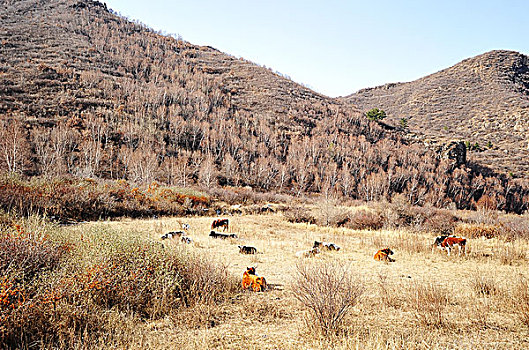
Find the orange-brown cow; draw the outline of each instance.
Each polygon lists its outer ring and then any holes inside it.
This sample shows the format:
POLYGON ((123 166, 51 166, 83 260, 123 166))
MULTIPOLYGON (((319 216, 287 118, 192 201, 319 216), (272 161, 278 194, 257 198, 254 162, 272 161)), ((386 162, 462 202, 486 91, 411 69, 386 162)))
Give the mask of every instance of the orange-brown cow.
POLYGON ((242 286, 243 290, 250 289, 256 292, 263 291, 267 289, 266 279, 263 277, 256 276, 256 267, 247 267, 247 270, 243 273, 242 282, 242 286))
POLYGON ((393 251, 389 248, 384 248, 386 249, 379 250, 374 256, 374 260, 379 261, 392 262, 396 261, 388 256, 393 254, 393 251))
POLYGON ((465 255, 466 253, 466 240, 465 238, 455 237, 446 237, 441 244, 441 247, 446 249, 447 251, 447 255, 450 256, 451 249, 455 246, 457 246, 459 250, 459 254, 460 256, 462 251, 465 255))

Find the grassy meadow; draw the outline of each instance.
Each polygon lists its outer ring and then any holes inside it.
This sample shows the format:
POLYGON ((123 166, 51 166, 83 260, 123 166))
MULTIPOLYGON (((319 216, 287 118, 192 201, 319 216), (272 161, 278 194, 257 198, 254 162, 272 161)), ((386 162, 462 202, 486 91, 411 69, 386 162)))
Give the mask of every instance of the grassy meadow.
POLYGON ((210 348, 243 349, 453 349, 519 349, 529 347, 529 306, 527 217, 507 215, 491 211, 463 212, 431 210, 428 216, 438 218, 430 223, 415 212, 411 220, 400 221, 404 209, 395 206, 316 203, 264 214, 245 213, 221 216, 230 219, 230 232, 238 234, 238 239, 219 240, 208 237, 213 216, 175 217, 88 222, 69 226, 57 226, 35 217, 17 221, 19 226, 4 222, 2 268, 6 275, 0 282, 1 319, 0 336, 5 346, 16 348, 52 348, 205 349, 210 348), (467 255, 458 256, 456 248, 451 256, 431 246, 438 231, 464 233, 468 239, 467 255), (242 291, 239 283, 247 266, 257 266, 257 274, 266 278, 270 288, 264 293, 242 291), (334 242, 342 248, 338 251, 326 251, 312 258, 298 258, 296 252, 311 248, 315 240, 334 242), (182 223, 189 223, 192 245, 159 238, 163 233, 180 229, 182 223), (375 251, 389 246, 395 253, 393 263, 376 262, 373 258, 375 251), (257 255, 240 255, 237 244, 257 247, 257 255), (385 223, 379 229, 359 229, 362 223, 372 227, 373 215, 385 223), (345 215, 347 224, 336 225, 345 215))

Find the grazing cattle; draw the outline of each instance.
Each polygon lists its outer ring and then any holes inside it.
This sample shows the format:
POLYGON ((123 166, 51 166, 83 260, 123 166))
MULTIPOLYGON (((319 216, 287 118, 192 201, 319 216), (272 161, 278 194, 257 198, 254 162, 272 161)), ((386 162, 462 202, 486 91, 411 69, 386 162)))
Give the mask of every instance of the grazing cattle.
POLYGON ((440 247, 444 240, 448 237, 450 237, 447 235, 436 236, 434 243, 433 244, 434 248, 435 246, 440 247))
POLYGON ((191 244, 193 241, 191 237, 186 236, 182 236, 181 238, 181 242, 188 244, 191 244))
POLYGON ((322 252, 321 251, 318 247, 308 250, 300 251, 296 252, 296 256, 300 258, 310 258, 314 257, 318 254, 322 252))
POLYGON ((229 220, 227 219, 216 219, 218 220, 214 220, 211 226, 212 231, 213 229, 222 227, 224 232, 228 230, 229 230, 229 220))
POLYGON ((167 239, 171 239, 176 237, 180 237, 185 235, 185 232, 181 231, 173 231, 171 232, 165 233, 165 234, 161 236, 161 238, 162 240, 167 239))
POLYGON ((211 231, 209 235, 210 237, 215 238, 225 239, 230 238, 237 238, 239 237, 235 234, 229 234, 221 233, 213 231, 211 231))
POLYGON ((466 253, 466 240, 465 238, 455 237, 446 237, 441 244, 441 247, 447 250, 447 255, 450 256, 451 249, 455 246, 457 246, 459 250, 459 254, 460 256, 462 251, 465 255, 466 253))
POLYGON ((434 249, 434 248, 443 249, 444 249, 442 246, 443 241, 448 237, 456 237, 452 235, 451 236, 447 235, 436 236, 434 243, 432 245, 432 253, 434 249))
POLYGON ((390 248, 386 248, 381 250, 380 250, 374 255, 374 259, 377 261, 393 262, 396 261, 388 256, 394 254, 392 250, 390 248))
POLYGON ((190 229, 190 225, 186 223, 184 223, 182 224, 182 228, 184 231, 188 231, 190 229))
POLYGON ((255 254, 257 253, 257 249, 255 247, 240 245, 238 245, 239 251, 242 254, 255 254))
POLYGON ((247 270, 243 273, 242 282, 242 286, 243 290, 250 289, 257 292, 261 291, 265 291, 267 288, 266 278, 262 277, 256 276, 256 267, 247 267, 247 270))
POLYGON ((341 249, 339 246, 333 243, 325 242, 315 241, 313 247, 314 248, 318 248, 331 251, 335 250, 337 251, 341 249))

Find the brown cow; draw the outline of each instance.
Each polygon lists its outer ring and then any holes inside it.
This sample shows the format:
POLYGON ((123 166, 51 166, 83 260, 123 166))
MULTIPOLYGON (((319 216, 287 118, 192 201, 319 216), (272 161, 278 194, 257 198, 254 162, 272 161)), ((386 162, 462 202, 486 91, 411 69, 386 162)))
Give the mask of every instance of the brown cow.
POLYGON ((459 250, 459 254, 460 256, 462 251, 466 256, 466 240, 465 238, 455 237, 446 237, 441 244, 441 247, 446 249, 447 251, 447 255, 450 256, 451 249, 455 246, 457 246, 459 250))

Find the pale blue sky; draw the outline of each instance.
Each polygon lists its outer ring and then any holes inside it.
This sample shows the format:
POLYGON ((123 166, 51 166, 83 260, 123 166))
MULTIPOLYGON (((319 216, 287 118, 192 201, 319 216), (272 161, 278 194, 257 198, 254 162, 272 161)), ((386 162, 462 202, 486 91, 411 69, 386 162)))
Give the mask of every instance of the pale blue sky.
POLYGON ((106 0, 108 7, 131 19, 136 19, 156 30, 178 35, 190 43, 211 46, 237 57, 242 57, 280 72, 319 92, 332 97, 349 94, 363 88, 391 82, 410 81, 446 68, 464 59, 495 49, 507 49, 529 54, 529 0, 453 0, 437 1, 399 0, 368 1, 309 0, 233 1, 203 0, 171 1, 155 0, 106 0))

